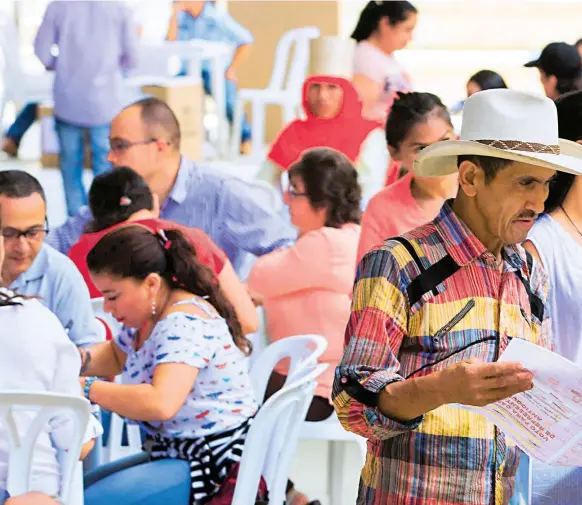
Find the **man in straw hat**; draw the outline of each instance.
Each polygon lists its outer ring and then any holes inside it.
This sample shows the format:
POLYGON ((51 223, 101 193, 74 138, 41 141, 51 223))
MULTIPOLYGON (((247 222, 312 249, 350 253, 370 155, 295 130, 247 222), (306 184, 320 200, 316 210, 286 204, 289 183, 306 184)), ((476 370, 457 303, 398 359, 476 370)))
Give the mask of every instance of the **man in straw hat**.
POLYGON ((483 406, 533 388, 533 374, 518 363, 501 363, 497 360, 512 338, 521 338, 551 348, 547 302, 548 282, 541 268, 519 244, 524 241, 538 214, 543 212, 550 182, 559 170, 582 175, 582 146, 558 138, 556 107, 550 99, 518 91, 499 89, 477 93, 466 101, 460 140, 440 142, 422 150, 413 166, 419 176, 444 176, 458 171, 460 189, 455 199, 446 203, 434 221, 400 237, 389 239, 365 256, 359 266, 354 289, 352 312, 346 331, 345 353, 336 373, 333 396, 338 416, 345 428, 369 439, 367 460, 361 477, 358 505, 507 505, 512 494, 520 453, 508 437, 482 416, 450 404, 483 406))

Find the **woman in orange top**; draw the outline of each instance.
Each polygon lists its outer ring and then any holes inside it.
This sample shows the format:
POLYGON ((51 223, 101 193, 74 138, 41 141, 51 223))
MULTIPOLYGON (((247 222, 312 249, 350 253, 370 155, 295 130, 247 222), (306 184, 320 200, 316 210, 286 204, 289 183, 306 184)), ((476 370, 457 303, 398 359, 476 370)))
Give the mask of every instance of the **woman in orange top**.
MULTIPOLYGON (((308 419, 321 420, 331 415, 333 408, 329 401, 335 366, 342 354, 344 330, 349 316, 361 212, 359 207, 361 194, 356 171, 347 158, 339 152, 326 148, 318 148, 306 152, 289 171, 290 186, 285 195, 292 222, 298 228, 299 238, 293 247, 278 250, 257 259, 248 279, 249 290, 254 298, 261 300, 266 311, 268 334, 271 341, 302 334, 320 334, 328 339, 328 348, 321 361, 330 363, 330 367, 320 380, 314 401, 308 414, 308 419)), ((279 366, 271 381, 280 385, 286 371, 279 366)))
MULTIPOLYGON (((328 418, 334 410, 330 399, 335 368, 342 355, 345 328, 350 314, 351 296, 356 260, 356 252, 360 229, 360 207, 361 191, 356 170, 347 158, 339 152, 328 148, 317 148, 307 151, 289 170, 289 187, 285 195, 292 222, 298 228, 299 238, 293 247, 278 250, 257 259, 248 279, 249 289, 253 297, 263 303, 267 318, 267 331, 271 342, 291 336, 305 334, 320 334, 328 340, 328 348, 319 361, 331 365, 320 378, 307 417, 308 421, 318 421, 328 418)), ((286 378, 287 368, 282 361, 277 366, 268 384, 266 398, 282 387, 286 378)), ((288 502, 294 505, 306 503, 306 498, 289 487, 288 502)))

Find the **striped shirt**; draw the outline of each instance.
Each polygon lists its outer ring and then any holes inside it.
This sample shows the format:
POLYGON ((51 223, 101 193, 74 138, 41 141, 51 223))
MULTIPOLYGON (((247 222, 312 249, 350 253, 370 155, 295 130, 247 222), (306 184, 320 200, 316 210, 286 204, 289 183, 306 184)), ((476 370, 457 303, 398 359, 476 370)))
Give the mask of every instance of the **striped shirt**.
MULTIPOLYGON (((212 238, 216 245, 226 253, 234 267, 239 274, 249 253, 258 257, 279 248, 293 245, 297 233, 272 209, 266 203, 265 189, 232 177, 220 174, 215 171, 197 166, 193 161, 182 158, 176 181, 168 197, 160 208, 160 217, 186 226, 200 229, 212 238)), ((62 226, 50 232, 45 241, 65 255, 78 240, 93 217, 88 207, 83 207, 78 215, 71 218, 62 226)))
POLYGON ((448 405, 443 406, 411 421, 399 422, 383 415, 377 408, 362 403, 362 396, 372 397, 390 383, 427 375, 470 357, 491 363, 505 350, 511 338, 523 338, 545 347, 551 347, 547 306, 548 279, 539 265, 530 260, 521 246, 506 246, 503 250, 503 269, 498 268, 495 258, 454 213, 446 203, 435 220, 403 236, 411 246, 415 259, 401 239, 391 239, 367 254, 359 265, 353 294, 352 311, 346 331, 344 356, 336 372, 333 397, 339 419, 345 428, 369 439, 367 461, 362 471, 358 505, 499 505, 508 503, 513 491, 513 482, 519 459, 518 448, 481 415, 448 405), (413 282, 440 260, 449 261, 455 273, 440 282, 413 282))

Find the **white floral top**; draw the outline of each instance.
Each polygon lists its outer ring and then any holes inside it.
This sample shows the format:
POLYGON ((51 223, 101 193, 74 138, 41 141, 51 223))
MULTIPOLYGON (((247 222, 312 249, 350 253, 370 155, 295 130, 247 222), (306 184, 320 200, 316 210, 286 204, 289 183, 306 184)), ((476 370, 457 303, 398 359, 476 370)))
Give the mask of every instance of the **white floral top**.
POLYGON ((209 311, 197 298, 178 303, 181 304, 193 303, 208 314, 208 319, 181 312, 173 312, 156 324, 151 334, 138 351, 132 345, 135 329, 124 328, 116 338, 116 344, 128 355, 121 379, 124 384, 151 384, 155 366, 166 363, 185 363, 199 369, 195 384, 185 403, 173 419, 165 422, 138 422, 151 435, 159 434, 169 438, 196 438, 220 432, 238 425, 257 412, 257 404, 248 372, 248 361, 241 350, 235 345, 225 320, 209 311))

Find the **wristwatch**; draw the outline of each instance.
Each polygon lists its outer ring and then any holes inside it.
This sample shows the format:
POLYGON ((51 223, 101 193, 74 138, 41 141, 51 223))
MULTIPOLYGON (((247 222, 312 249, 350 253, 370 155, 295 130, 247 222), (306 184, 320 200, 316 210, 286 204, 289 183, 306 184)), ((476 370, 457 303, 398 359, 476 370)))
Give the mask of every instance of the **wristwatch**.
POLYGON ((99 378, 92 376, 94 377, 89 377, 86 379, 83 391, 85 398, 90 401, 90 389, 91 385, 99 378))

